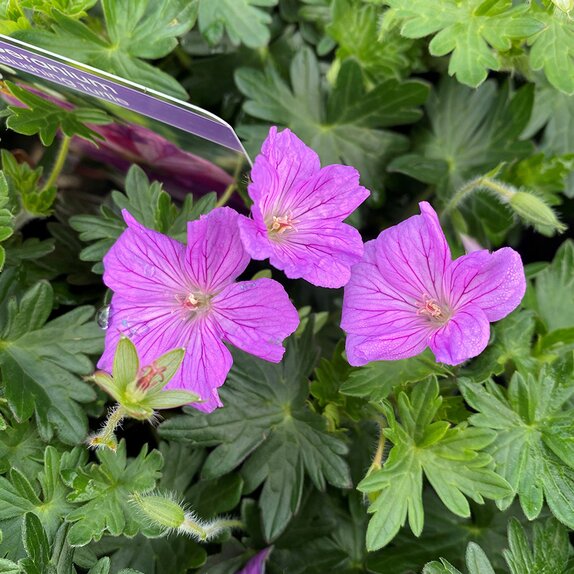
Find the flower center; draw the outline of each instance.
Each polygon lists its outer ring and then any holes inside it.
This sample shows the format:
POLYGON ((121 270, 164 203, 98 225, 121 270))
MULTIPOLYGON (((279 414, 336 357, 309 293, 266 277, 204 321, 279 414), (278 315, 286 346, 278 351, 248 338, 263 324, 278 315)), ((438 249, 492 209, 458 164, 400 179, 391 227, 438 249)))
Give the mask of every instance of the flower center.
POLYGON ((144 367, 140 373, 136 382, 136 386, 139 390, 146 391, 150 389, 151 387, 161 383, 164 381, 164 373, 167 367, 158 367, 154 361, 151 365, 144 367))
POLYGON ((201 293, 194 293, 192 292, 185 295, 176 295, 176 299, 185 311, 194 312, 207 309, 209 305, 210 298, 208 295, 201 293))
POLYGON ((451 317, 449 311, 440 306, 436 299, 432 298, 427 294, 424 294, 421 301, 416 302, 417 310, 417 315, 424 316, 430 321, 443 324, 451 317))
POLYGON ((295 225, 299 222, 293 219, 292 213, 288 213, 290 214, 279 216, 272 216, 271 220, 267 225, 269 233, 273 235, 281 235, 285 233, 285 232, 296 231, 295 225))

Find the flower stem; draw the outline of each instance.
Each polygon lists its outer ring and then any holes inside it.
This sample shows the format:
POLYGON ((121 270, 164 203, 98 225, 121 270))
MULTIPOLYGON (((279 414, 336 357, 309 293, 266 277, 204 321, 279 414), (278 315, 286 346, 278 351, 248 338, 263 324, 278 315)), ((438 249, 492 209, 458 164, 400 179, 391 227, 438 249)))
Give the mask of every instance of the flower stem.
POLYGON ((233 176, 233 181, 227 187, 224 192, 221 196, 216 203, 215 208, 225 206, 233 194, 237 189, 237 181, 240 175, 243 164, 243 158, 240 158, 236 166, 233 176))
POLYGON ((122 405, 117 405, 110 413, 103 427, 97 434, 90 437, 88 441, 89 446, 96 448, 105 447, 110 449, 115 452, 117 448, 117 441, 114 432, 127 414, 122 405))
POLYGON ((513 194, 509 187, 491 178, 485 176, 481 176, 471 180, 461 187, 450 200, 447 204, 442 213, 443 218, 445 216, 459 205, 465 199, 474 192, 481 189, 494 193, 499 200, 508 201, 513 194))
POLYGON ((216 519, 207 523, 197 520, 192 515, 188 515, 182 525, 177 530, 190 536, 201 542, 209 541, 223 531, 228 529, 237 528, 243 528, 244 526, 242 522, 238 520, 216 519))
POLYGON ((235 181, 228 185, 224 192, 221 196, 216 203, 215 207, 221 207, 225 205, 231 197, 235 191, 237 187, 237 185, 235 181))
POLYGON ((51 172, 42 189, 42 191, 46 191, 56 184, 57 180, 61 173, 64 166, 68 154, 71 141, 71 136, 64 135, 54 164, 51 172))
MULTIPOLYGON (((366 478, 372 473, 377 471, 381 469, 383 464, 383 460, 385 445, 386 440, 384 434, 385 423, 381 420, 379 423, 379 437, 376 450, 374 455, 373 460, 366 474, 366 478)), ((379 493, 369 493, 367 496, 370 502, 374 502, 377 497, 379 493)))

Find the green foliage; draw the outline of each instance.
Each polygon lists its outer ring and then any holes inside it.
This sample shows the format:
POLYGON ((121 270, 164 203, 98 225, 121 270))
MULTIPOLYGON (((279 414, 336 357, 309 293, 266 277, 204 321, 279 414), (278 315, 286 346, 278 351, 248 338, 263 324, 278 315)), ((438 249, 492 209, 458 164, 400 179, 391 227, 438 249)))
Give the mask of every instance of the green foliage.
MULTIPOLYGON (((538 374, 523 375, 517 372, 512 376, 507 392, 489 380, 484 386, 465 380, 458 381, 466 402, 479 413, 471 416, 469 420, 476 429, 495 431, 497 436, 488 449, 496 463, 496 470, 508 481, 519 498, 520 504, 526 516, 531 520, 540 514, 545 499, 553 514, 562 522, 572 528, 574 521, 574 508, 572 504, 574 492, 574 474, 571 437, 573 431, 568 399, 574 394, 574 381, 571 375, 573 360, 571 355, 553 368, 546 367, 538 374)), ((507 508, 515 497, 514 493, 498 501, 501 508, 507 508)))
MULTIPOLYGON (((504 557, 511 574, 567 574, 572 572, 572 568, 568 568, 568 561, 571 550, 566 529, 555 520, 548 520, 543 523, 534 524, 531 545, 525 530, 516 519, 512 519, 508 526, 508 539, 509 549, 504 551, 504 557)), ((494 574, 495 571, 485 552, 477 544, 470 542, 467 548, 466 555, 467 574, 494 574)), ((440 562, 427 563, 422 574, 462 574, 454 566, 442 558, 440 562)))
POLYGON ((197 219, 203 214, 208 212, 215 206, 216 194, 207 194, 195 202, 192 194, 187 194, 183 203, 178 210, 170 197, 159 182, 150 182, 144 172, 139 166, 133 165, 128 172, 125 184, 125 194, 118 191, 112 191, 111 198, 115 209, 111 209, 105 205, 100 206, 100 215, 75 215, 70 220, 70 224, 79 234, 80 240, 93 243, 80 252, 80 259, 87 261, 97 261, 92 270, 97 273, 103 273, 101 261, 114 242, 126 227, 119 210, 125 209, 145 226, 170 235, 181 241, 185 241, 187 222, 197 219))
POLYGON ((7 182, 11 208, 15 217, 21 212, 38 216, 45 216, 50 214, 58 190, 53 186, 45 188, 39 184, 43 173, 43 167, 32 168, 26 162, 18 163, 15 157, 6 150, 0 150, 3 172, 7 182))
POLYGON ((492 330, 492 342, 486 350, 464 370, 464 373, 475 381, 483 381, 492 375, 499 375, 503 373, 508 364, 512 364, 521 368, 526 371, 535 366, 535 361, 531 355, 531 344, 534 336, 535 324, 533 313, 526 311, 520 311, 513 313, 501 321, 495 324, 492 330))
MULTIPOLYGON (((531 141, 520 141, 518 137, 528 123, 533 103, 532 88, 528 85, 512 94, 508 83, 499 89, 495 83, 490 81, 473 91, 450 80, 443 80, 437 89, 432 92, 426 107, 431 130, 422 130, 417 138, 414 152, 421 165, 415 164, 406 171, 402 168, 396 169, 424 182, 438 184, 438 194, 445 199, 471 176, 485 173, 504 161, 510 161, 528 155, 533 149, 531 141), (431 173, 437 175, 429 177, 431 173)), ((407 163, 413 163, 410 156, 407 163)))
MULTIPOLYGON (((0 242, 4 241, 10 237, 13 233, 13 229, 12 225, 13 215, 10 209, 6 207, 10 201, 8 190, 8 184, 5 176, 3 172, 0 172, 0 242)), ((5 248, 0 245, 0 272, 3 269, 5 261, 5 248)))
POLYGON ((26 135, 38 134, 43 144, 50 147, 59 129, 67 136, 78 136, 94 142, 101 137, 85 124, 105 124, 112 121, 106 113, 96 108, 76 107, 69 109, 60 106, 17 85, 10 82, 5 82, 13 96, 26 106, 9 105, 6 126, 18 133, 26 135))
POLYGON ((197 14, 197 3, 186 0, 164 0, 158 5, 154 0, 102 0, 102 4, 106 33, 105 37, 83 23, 57 10, 52 11, 51 30, 31 29, 17 33, 19 38, 60 54, 75 58, 85 63, 181 98, 186 98, 186 92, 176 80, 161 70, 147 63, 143 59, 156 59, 166 56, 177 46, 177 38, 193 27, 197 14))
POLYGON ((61 525, 73 506, 66 498, 70 488, 63 482, 60 473, 71 465, 78 464, 82 459, 82 453, 77 449, 62 456, 53 446, 48 446, 44 453, 42 471, 37 475, 38 481, 31 480, 17 468, 12 468, 6 477, 0 477, 0 529, 4 535, 0 547, 1 554, 15 560, 22 557, 26 551, 30 554, 29 542, 22 540, 22 534, 26 535, 26 522, 30 520, 29 515, 31 514, 37 517, 49 542, 53 542, 61 525))
MULTIPOLYGON (((275 365, 234 350, 234 365, 220 393, 225 406, 209 414, 177 407, 194 399, 180 390, 163 390, 181 358, 181 348, 143 366, 131 341, 120 340, 112 373, 92 372, 104 338, 93 317, 94 306, 106 308, 110 298, 101 280, 103 256, 126 228, 121 213, 124 208, 144 225, 185 243, 187 224, 216 207, 216 195, 171 197, 138 166, 125 171, 125 193, 110 190, 124 175, 76 153, 76 136, 95 140, 94 124, 114 119, 84 106, 68 109, 34 95, 18 83, 5 86, 0 213, 0 495, 0 572, 19 574, 227 574, 239 572, 257 552, 270 547, 267 572, 373 574, 574 574, 572 548, 567 539, 574 525, 574 464, 572 410, 574 403, 574 244, 541 238, 572 224, 574 185, 574 0, 0 0, 0 31, 183 99, 186 95, 237 128, 254 160, 271 124, 291 129, 320 154, 322 164, 342 163, 356 167, 373 196, 349 221, 366 241, 417 212, 417 203, 427 199, 436 209, 454 255, 460 255, 471 237, 484 247, 513 246, 526 264, 527 292, 519 309, 491 326, 489 344, 480 356, 455 367, 437 364, 430 351, 403 361, 380 361, 358 368, 348 365, 339 324, 343 290, 320 289, 273 272, 300 310, 301 322, 281 363, 275 365), (206 545, 180 534, 195 523, 197 540, 207 539, 204 527, 224 512, 231 523, 206 545), (160 408, 165 419, 158 429, 146 423, 160 408)), ((242 180, 229 204, 247 216, 249 203, 242 180)), ((176 144, 202 157, 202 141, 178 132, 176 144)), ((253 262, 245 276, 272 277, 267 263, 253 262)))
MULTIPOLYGON (((365 90, 360 66, 352 60, 345 62, 338 73, 336 83, 329 93, 325 95, 318 62, 311 50, 303 49, 295 56, 290 67, 291 87, 287 84, 276 69, 271 65, 266 66, 265 71, 243 68, 236 72, 236 81, 240 89, 248 98, 244 105, 245 111, 253 117, 290 128, 319 154, 323 163, 346 163, 354 166, 359 170, 366 185, 380 187, 378 180, 381 176, 380 163, 405 148, 403 137, 382 128, 415 122, 421 114, 418 108, 426 99, 429 87, 418 79, 401 82, 391 79, 378 83, 370 92, 365 90)), ((244 125, 242 133, 250 133, 251 126, 244 125)), ((258 134, 263 137, 267 133, 259 130, 258 134)))
POLYGON ((105 532, 115 536, 126 535, 132 537, 140 531, 151 534, 156 530, 145 522, 129 502, 129 497, 132 492, 144 492, 154 489, 162 464, 162 455, 155 450, 148 454, 145 446, 134 460, 127 460, 125 441, 121 441, 116 452, 101 450, 97 453, 99 464, 93 463, 70 473, 68 483, 74 490, 68 495, 67 501, 82 504, 66 516, 67 520, 73 523, 68 534, 68 541, 73 546, 84 546, 92 540, 99 540, 105 532))
POLYGON ((383 429, 383 436, 393 444, 382 468, 374 468, 358 486, 359 490, 369 494, 371 502, 368 512, 373 513, 367 532, 367 548, 373 550, 383 547, 391 541, 408 518, 411 530, 418 536, 422 531, 424 523, 424 511, 422 497, 422 482, 424 474, 445 506, 457 516, 470 516, 470 508, 466 496, 479 503, 484 503, 484 498, 499 499, 511 495, 511 488, 506 481, 492 470, 492 458, 483 450, 496 439, 496 433, 488 428, 470 428, 463 424, 453 427, 446 421, 433 420, 442 402, 436 378, 432 377, 414 387, 410 397, 403 393, 398 395, 398 411, 400 422, 396 419, 392 406, 388 403, 383 403, 383 410, 388 428, 383 429))
POLYGON ((418 61, 419 43, 410 39, 401 37, 396 23, 373 4, 367 4, 359 0, 334 0, 332 8, 332 19, 327 29, 328 34, 337 42, 337 59, 335 63, 343 62, 349 58, 354 58, 365 72, 367 76, 376 83, 389 78, 403 78, 408 75, 412 68, 420 65, 418 61), (379 33, 378 20, 384 17, 382 29, 379 33))
POLYGON ((86 11, 93 7, 97 2, 97 0, 19 0, 18 4, 23 8, 27 9, 31 9, 49 16, 53 10, 57 10, 71 17, 78 18, 86 16, 86 11))
MULTIPOLYGON (((466 563, 468 574, 496 574, 490 563, 484 551, 476 544, 470 542, 467 548, 466 557, 466 563)), ((436 562, 427 564, 423 570, 423 574, 462 574, 459 570, 443 559, 442 558, 440 563, 436 562)))
POLYGON ((310 411, 305 401, 307 394, 307 378, 316 360, 316 349, 312 340, 312 325, 299 340, 290 339, 285 357, 280 365, 271 364, 240 352, 234 353, 234 363, 227 382, 221 393, 225 408, 208 415, 195 412, 171 419, 160 426, 160 435, 171 440, 190 442, 197 446, 215 447, 208 456, 202 470, 202 475, 206 480, 223 476, 242 464, 241 474, 245 483, 244 492, 250 493, 263 484, 260 500, 265 540, 272 541, 282 533, 301 504, 305 472, 317 489, 324 490, 327 482, 339 488, 351 488, 348 466, 342 456, 348 451, 341 439, 326 431, 325 419, 310 411), (257 417, 249 417, 250 412, 257 412, 257 417))
POLYGON ((531 10, 535 16, 544 26, 543 31, 528 40, 531 45, 530 58, 530 64, 533 70, 543 70, 549 82, 557 89, 566 94, 574 95, 574 32, 570 16, 550 4, 544 11, 538 3, 532 3, 531 10))
MULTIPOLYGON (((40 282, 19 297, 11 297, 4 300, 1 305, 0 338, 0 369, 6 399, 17 420, 22 421, 35 415, 39 432, 44 439, 49 440, 55 431, 63 442, 73 444, 83 440, 87 430, 87 417, 80 404, 94 400, 95 393, 79 376, 91 373, 92 365, 86 354, 100 352, 102 345, 102 336, 92 319, 95 310, 90 306, 79 307, 48 322, 53 304, 53 289, 48 282, 40 282)), ((0 280, 9 281, 9 276, 0 280)))
POLYGON ((210 44, 218 44, 221 40, 225 31, 233 44, 237 45, 241 43, 251 48, 259 48, 268 44, 270 37, 269 25, 272 17, 262 8, 276 6, 279 0, 199 0, 199 9, 198 20, 200 30, 210 44))
POLYGON ((9 415, 7 416, 9 423, 2 430, 0 434, 0 474, 5 474, 9 469, 13 468, 17 469, 27 476, 34 476, 42 469, 42 460, 45 446, 38 436, 38 432, 34 425, 29 422, 20 423, 13 421, 9 415))
POLYGON ((561 329, 574 328, 574 242, 567 240, 558 250, 552 263, 536 277, 536 296, 539 313, 542 320, 549 332, 561 329))
POLYGON ((451 76, 455 75, 460 82, 472 87, 477 87, 486 79, 489 70, 500 70, 501 60, 498 52, 504 52, 511 49, 514 41, 531 37, 544 28, 544 24, 529 13, 527 4, 514 6, 510 0, 464 0, 460 2, 453 0, 440 0, 434 3, 430 3, 423 0, 384 0, 390 6, 394 16, 402 22, 401 33, 408 38, 420 38, 433 34, 433 38, 429 45, 429 50, 432 56, 443 56, 451 53, 448 72, 451 76))
POLYGON ((449 374, 449 370, 445 365, 437 364, 429 350, 414 358, 395 361, 381 361, 373 362, 350 373, 349 377, 341 387, 342 393, 352 396, 368 398, 373 401, 379 401, 388 397, 396 387, 425 380, 431 375, 444 376, 449 374))

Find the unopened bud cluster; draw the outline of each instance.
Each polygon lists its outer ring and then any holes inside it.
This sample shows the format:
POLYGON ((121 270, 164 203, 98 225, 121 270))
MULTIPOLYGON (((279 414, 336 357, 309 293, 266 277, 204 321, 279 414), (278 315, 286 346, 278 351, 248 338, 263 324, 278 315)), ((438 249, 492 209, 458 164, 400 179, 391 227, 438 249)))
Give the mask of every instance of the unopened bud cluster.
POLYGON ((453 197, 444 212, 452 210, 476 191, 485 191, 502 203, 508 206, 523 223, 533 226, 539 232, 548 236, 566 231, 566 227, 558 218, 555 212, 542 197, 524 189, 519 189, 507 183, 495 179, 489 175, 470 180, 453 197))

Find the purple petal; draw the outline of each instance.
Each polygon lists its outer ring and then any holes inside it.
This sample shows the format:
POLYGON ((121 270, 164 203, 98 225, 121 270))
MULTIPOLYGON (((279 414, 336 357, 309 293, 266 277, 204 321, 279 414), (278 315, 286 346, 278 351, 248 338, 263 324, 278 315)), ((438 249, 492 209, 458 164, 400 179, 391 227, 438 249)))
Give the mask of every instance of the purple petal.
POLYGON ((498 321, 514 310, 520 303, 525 293, 526 283, 523 265, 519 254, 511 248, 503 248, 491 253, 485 250, 473 252, 459 258, 451 264, 445 278, 445 292, 449 293, 450 305, 454 310, 470 304, 480 307, 484 312, 489 321, 498 321))
POLYGON ((207 316, 184 320, 184 316, 168 307, 149 306, 145 301, 136 303, 114 294, 110 310, 110 323, 106 332, 105 351, 98 363, 98 367, 108 372, 112 370, 113 358, 119 338, 122 334, 129 337, 137 348, 141 365, 149 364, 171 349, 186 347, 186 353, 181 367, 166 387, 184 389, 198 394, 204 402, 193 406, 208 413, 221 405, 216 389, 223 384, 232 364, 231 355, 221 341, 216 325, 207 316))
POLYGON ((238 224, 240 232, 241 239, 246 250, 252 259, 261 260, 269 258, 273 253, 273 248, 267 236, 267 229, 258 206, 254 204, 251 209, 252 215, 252 219, 241 215, 238 220, 238 224))
POLYGON ((366 243, 362 261, 352 267, 351 279, 345 287, 341 327, 347 334, 346 350, 349 364, 359 366, 375 360, 394 360, 415 356, 424 350, 427 345, 432 329, 427 321, 418 314, 414 299, 398 291, 386 281, 376 260, 378 240, 366 243))
POLYGON ((314 285, 331 288, 338 288, 344 286, 349 280, 351 266, 360 261, 363 251, 363 243, 360 233, 352 226, 342 223, 325 221, 322 225, 314 227, 313 225, 301 224, 296 232, 285 235, 281 242, 273 242, 274 251, 269 262, 275 267, 284 271, 288 278, 303 278, 314 285))
POLYGON ((488 318, 480 307, 473 305, 468 305, 456 311, 453 317, 441 328, 432 335, 429 346, 435 355, 437 361, 452 365, 457 365, 471 358, 479 355, 487 346, 490 335, 490 327, 488 318))
POLYGON ((237 574, 265 574, 265 562, 267 559, 273 548, 269 547, 264 549, 250 559, 247 563, 237 574))
POLYGON ((443 276, 451 261, 450 251, 435 211, 427 202, 420 202, 421 215, 413 216, 399 224, 383 231, 377 239, 377 261, 386 281, 400 293, 408 294, 420 301, 423 296, 428 296, 437 300, 442 300, 442 286, 443 276))
POLYGON ((359 185, 359 179, 360 175, 355 168, 341 165, 331 165, 325 167, 305 182, 293 187, 282 202, 283 208, 288 212, 292 212, 294 220, 305 221, 317 220, 322 221, 330 219, 341 221, 351 214, 370 194, 369 190, 359 185))
POLYGON ((219 329, 209 318, 198 320, 190 332, 187 342, 186 352, 181 368, 175 376, 165 388, 170 389, 184 389, 195 393, 200 396, 203 402, 192 404, 195 408, 208 413, 223 405, 219 397, 217 389, 224 384, 233 362, 231 354, 220 339, 219 329))
POLYGON ((299 323, 299 316, 282 285, 273 280, 263 278, 258 280, 235 283, 225 288, 212 302, 215 320, 223 334, 225 340, 244 351, 269 361, 279 362, 284 354, 283 340, 295 331, 299 323))
POLYGON ((372 336, 348 335, 346 341, 346 353, 349 364, 353 366, 363 366, 373 361, 386 360, 398 360, 413 357, 423 352, 427 348, 430 333, 428 329, 414 327, 410 329, 405 328, 394 330, 388 330, 379 336, 372 336))
POLYGON ((270 128, 269 134, 262 146, 261 152, 256 159, 251 174, 252 183, 248 186, 248 192, 253 201, 258 204, 262 212, 266 213, 273 205, 280 205, 286 193, 301 182, 307 180, 320 169, 320 161, 318 155, 298 138, 288 128, 279 133, 274 126, 270 128))
POLYGON ((188 324, 183 322, 170 306, 150 305, 145 301, 134 301, 114 293, 111 303, 109 315, 109 323, 105 339, 105 351, 98 363, 98 367, 111 373, 116 346, 119 338, 123 335, 131 339, 138 350, 141 365, 149 364, 164 353, 175 348, 186 346, 186 336, 188 332, 188 324))
POLYGON ((185 246, 178 242, 160 233, 150 230, 136 221, 127 211, 123 210, 123 215, 128 227, 113 245, 104 258, 104 283, 116 293, 120 294, 124 297, 140 301, 144 298, 155 301, 166 301, 173 298, 175 292, 181 292, 189 280, 185 270, 185 246))
POLYGON ((214 293, 229 284, 244 271, 248 264, 250 259, 242 244, 239 233, 238 222, 239 214, 232 209, 227 207, 215 209, 198 221, 188 222, 188 243, 186 253, 188 271, 195 285, 208 293, 214 293))

